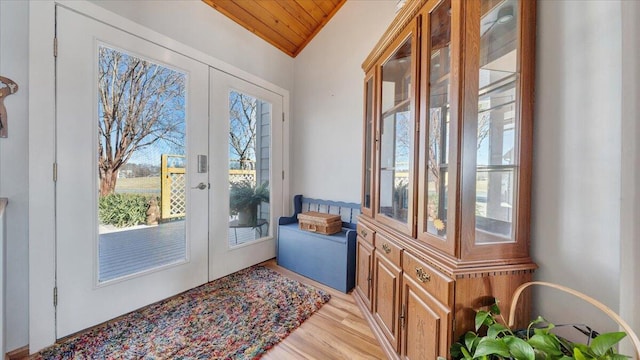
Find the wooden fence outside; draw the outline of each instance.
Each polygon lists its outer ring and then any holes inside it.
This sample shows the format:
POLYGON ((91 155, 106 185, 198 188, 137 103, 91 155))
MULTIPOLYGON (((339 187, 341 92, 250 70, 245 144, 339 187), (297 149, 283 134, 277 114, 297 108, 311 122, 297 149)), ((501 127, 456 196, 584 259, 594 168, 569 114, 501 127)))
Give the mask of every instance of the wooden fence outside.
POLYGON ((161 219, 166 220, 185 217, 186 213, 186 171, 184 161, 185 155, 175 155, 163 154, 161 160, 161 219), (175 166, 181 162, 183 166, 175 166))
MULTIPOLYGON (((184 161, 186 156, 180 155, 163 154, 161 160, 161 219, 167 220, 186 217, 186 171, 184 161), (180 167, 175 165, 180 163, 180 167)), ((229 169, 229 180, 230 184, 248 181, 254 186, 256 185, 256 170, 252 169, 229 169)))

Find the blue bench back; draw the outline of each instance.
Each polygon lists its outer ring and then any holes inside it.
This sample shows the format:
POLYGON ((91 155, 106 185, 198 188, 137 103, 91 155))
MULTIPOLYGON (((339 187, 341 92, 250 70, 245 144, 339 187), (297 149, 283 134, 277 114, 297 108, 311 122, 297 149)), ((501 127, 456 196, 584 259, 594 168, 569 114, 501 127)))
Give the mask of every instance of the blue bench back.
POLYGON ((314 211, 324 213, 340 215, 343 223, 343 227, 352 229, 356 229, 357 218, 360 213, 360 204, 347 202, 326 200, 303 197, 302 195, 294 195, 294 213, 291 219, 295 218, 295 222, 297 222, 297 215, 303 212, 314 211))

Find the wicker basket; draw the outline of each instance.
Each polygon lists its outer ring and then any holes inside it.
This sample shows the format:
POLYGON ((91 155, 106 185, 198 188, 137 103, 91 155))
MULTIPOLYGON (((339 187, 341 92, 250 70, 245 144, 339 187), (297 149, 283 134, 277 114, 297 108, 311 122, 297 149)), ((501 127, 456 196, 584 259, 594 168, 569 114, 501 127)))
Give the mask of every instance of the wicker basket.
POLYGON ((635 349, 637 359, 640 359, 640 341, 637 336, 628 324, 617 314, 607 306, 588 296, 573 289, 556 284, 545 282, 536 281, 532 282, 528 282, 521 285, 515 290, 509 315, 509 327, 514 327, 515 313, 520 295, 528 286, 537 285, 554 288, 577 297, 589 303, 602 311, 621 326, 627 334, 635 349))
POLYGON ((342 228, 342 221, 339 215, 315 212, 307 212, 298 214, 299 229, 308 231, 328 235, 334 234, 340 232, 342 228))

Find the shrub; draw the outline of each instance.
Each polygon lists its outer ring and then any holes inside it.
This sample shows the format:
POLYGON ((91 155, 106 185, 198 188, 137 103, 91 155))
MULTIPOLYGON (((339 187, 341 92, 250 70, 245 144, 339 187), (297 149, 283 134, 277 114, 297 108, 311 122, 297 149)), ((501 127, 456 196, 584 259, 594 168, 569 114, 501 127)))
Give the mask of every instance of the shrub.
POLYGON ((99 198, 99 219, 102 224, 109 224, 118 227, 124 227, 133 226, 145 222, 148 206, 149 197, 144 195, 136 194, 110 194, 99 198))

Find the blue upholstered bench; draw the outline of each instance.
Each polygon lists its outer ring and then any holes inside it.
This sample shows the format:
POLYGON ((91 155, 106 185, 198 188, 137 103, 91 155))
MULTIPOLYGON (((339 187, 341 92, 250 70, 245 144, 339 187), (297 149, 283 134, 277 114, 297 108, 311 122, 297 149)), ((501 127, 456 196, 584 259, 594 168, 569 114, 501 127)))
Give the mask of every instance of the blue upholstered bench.
POLYGON ((280 217, 278 224, 278 242, 277 259, 278 265, 288 269, 326 285, 346 293, 355 286, 356 225, 356 218, 360 213, 360 204, 352 203, 305 198, 301 195, 295 195, 294 200, 294 214, 290 217, 280 217), (309 211, 313 211, 341 215, 343 226, 341 232, 331 235, 320 234, 298 229, 297 214, 309 211))

